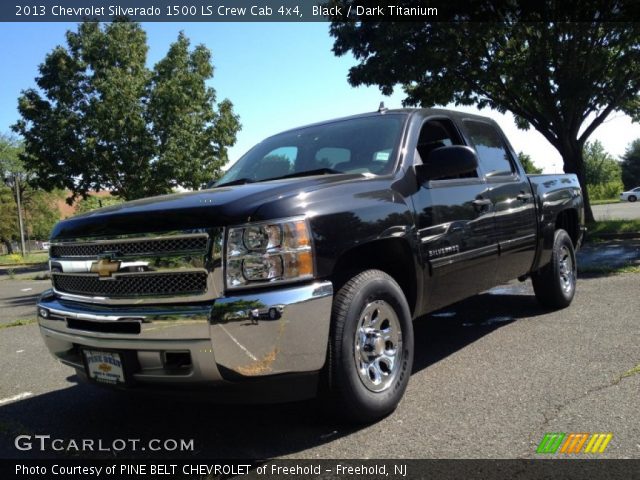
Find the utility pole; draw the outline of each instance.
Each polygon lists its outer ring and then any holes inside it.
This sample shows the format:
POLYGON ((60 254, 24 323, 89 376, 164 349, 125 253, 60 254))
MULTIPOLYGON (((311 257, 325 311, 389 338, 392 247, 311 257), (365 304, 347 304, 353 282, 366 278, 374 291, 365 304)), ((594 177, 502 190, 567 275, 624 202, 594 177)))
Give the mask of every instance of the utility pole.
POLYGON ((16 196, 18 212, 19 227, 20 231, 22 256, 24 257, 26 254, 24 232, 23 221, 21 203, 21 198, 18 176, 17 174, 13 174, 16 193, 16 196))

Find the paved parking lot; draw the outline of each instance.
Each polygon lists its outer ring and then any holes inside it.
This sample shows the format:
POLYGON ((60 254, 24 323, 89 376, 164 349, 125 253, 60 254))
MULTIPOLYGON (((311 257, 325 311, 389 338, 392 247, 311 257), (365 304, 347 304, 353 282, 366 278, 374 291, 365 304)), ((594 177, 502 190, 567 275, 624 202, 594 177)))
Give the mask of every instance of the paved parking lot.
MULTIPOLYGON (((479 457, 502 458, 532 458, 545 432, 612 432, 614 436, 603 457, 640 458, 640 410, 638 404, 640 385, 640 346, 638 274, 581 279, 573 306, 560 312, 546 312, 537 305, 528 284, 515 283, 493 290, 415 322, 416 357, 414 371, 405 397, 395 414, 373 425, 361 427, 338 425, 332 418, 321 415, 316 402, 305 402, 276 405, 221 405, 189 399, 134 397, 78 383, 74 371, 55 362, 46 351, 35 325, 0 329, 0 457, 34 458, 63 455, 49 451, 15 451, 14 437, 21 434, 45 434, 64 439, 101 439, 107 442, 117 438, 162 439, 194 439, 195 450, 181 455, 204 458, 460 458, 479 457)), ((164 454, 129 450, 119 454, 99 452, 80 454, 89 457, 157 457, 164 454)))
POLYGON ((640 202, 621 202, 619 203, 592 206, 593 213, 596 220, 630 219, 640 219, 640 202))

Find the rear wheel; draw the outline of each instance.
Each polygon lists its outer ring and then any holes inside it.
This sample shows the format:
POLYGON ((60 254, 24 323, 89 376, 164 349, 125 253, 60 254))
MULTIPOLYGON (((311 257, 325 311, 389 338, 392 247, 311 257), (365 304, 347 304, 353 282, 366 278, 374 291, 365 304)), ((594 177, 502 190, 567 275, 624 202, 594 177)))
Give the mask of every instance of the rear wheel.
POLYGON ((565 230, 560 229, 555 232, 553 249, 550 263, 532 275, 533 286, 536 297, 541 304, 547 307, 557 309, 569 306, 575 294, 577 273, 576 259, 572 241, 568 234, 565 230))
POLYGON ((352 277, 336 294, 333 307, 329 362, 328 361, 330 394, 334 409, 347 420, 363 423, 375 421, 392 412, 397 406, 404 393, 410 377, 413 360, 413 331, 410 310, 402 290, 392 277, 379 270, 367 270, 352 277))

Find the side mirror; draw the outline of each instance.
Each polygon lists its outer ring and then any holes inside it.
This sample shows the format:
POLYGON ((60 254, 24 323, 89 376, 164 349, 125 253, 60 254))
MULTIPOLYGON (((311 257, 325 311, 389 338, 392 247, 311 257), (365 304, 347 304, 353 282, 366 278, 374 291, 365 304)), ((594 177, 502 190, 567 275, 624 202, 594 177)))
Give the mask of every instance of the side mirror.
POLYGON ((420 181, 433 180, 446 177, 451 177, 476 170, 478 166, 478 159, 474 150, 467 146, 454 145, 437 148, 431 151, 422 165, 416 165, 416 172, 420 181))

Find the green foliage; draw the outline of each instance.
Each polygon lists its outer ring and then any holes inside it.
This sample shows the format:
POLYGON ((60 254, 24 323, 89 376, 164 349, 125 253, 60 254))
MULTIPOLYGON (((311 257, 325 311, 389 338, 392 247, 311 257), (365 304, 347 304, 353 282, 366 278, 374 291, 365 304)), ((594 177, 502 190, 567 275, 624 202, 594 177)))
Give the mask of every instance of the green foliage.
POLYGON ((90 195, 85 198, 81 199, 78 203, 75 214, 79 214, 84 213, 100 208, 116 205, 124 201, 118 197, 114 196, 99 196, 90 195))
POLYGON ((616 181, 608 182, 603 184, 593 185, 588 185, 589 190, 590 198, 594 200, 603 200, 616 199, 623 190, 623 186, 622 181, 618 180, 616 181))
MULTIPOLYGON (((514 114, 519 128, 534 127, 557 149, 563 158, 565 171, 577 174, 584 188, 585 184, 582 146, 597 127, 615 110, 637 116, 640 108, 638 93, 640 87, 640 23, 624 22, 630 2, 617 3, 615 8, 600 0, 568 0, 561 2, 546 0, 537 3, 535 9, 525 8, 521 2, 501 2, 499 7, 487 0, 469 0, 462 9, 457 2, 442 6, 442 14, 456 12, 457 22, 395 22, 353 19, 348 22, 333 20, 330 32, 335 38, 333 50, 337 55, 352 54, 360 62, 349 70, 349 80, 352 85, 378 85, 384 94, 390 94, 396 85, 401 85, 406 94, 405 104, 428 107, 435 105, 476 105, 514 114), (558 8, 562 13, 579 12, 583 22, 545 21, 558 8), (519 21, 524 10, 528 21, 519 21)), ((335 0, 331 3, 346 6, 355 3, 351 0, 335 0)), ((357 4, 367 7, 378 3, 373 0, 362 0, 357 4)), ((587 220, 593 218, 586 195, 587 220)))
POLYGON ((23 147, 20 141, 15 136, 4 133, 0 133, 0 172, 4 178, 6 175, 13 174, 24 174, 25 170, 21 160, 20 159, 20 155, 23 151, 23 147))
POLYGON ((17 210, 12 192, 10 188, 0 184, 0 240, 7 248, 12 253, 11 241, 15 239, 18 232, 17 210))
POLYGON ((60 219, 60 212, 57 205, 57 201, 61 198, 60 192, 45 192, 40 190, 32 193, 26 201, 24 206, 25 214, 25 222, 29 238, 43 240, 48 239, 53 228, 60 219))
POLYGON ((640 232, 640 219, 633 220, 607 220, 595 222, 589 225, 589 236, 596 236, 602 233, 621 233, 640 232))
POLYGON ((25 175, 24 169, 20 161, 19 156, 22 147, 15 137, 4 134, 0 134, 0 242, 4 244, 8 251, 12 253, 13 251, 11 242, 17 238, 18 229, 17 210, 15 199, 15 181, 18 181, 18 188, 22 187, 24 183, 20 181, 25 175))
POLYGON ((626 190, 640 186, 640 139, 636 139, 628 146, 622 158, 621 169, 622 181, 626 190))
POLYGON ((26 168, 20 157, 24 152, 23 145, 12 135, 0 134, 0 173, 5 182, 0 192, 0 240, 8 247, 12 240, 19 240, 19 234, 17 218, 16 184, 19 192, 24 215, 25 229, 28 238, 37 239, 47 239, 51 230, 60 217, 56 202, 62 196, 60 191, 49 193, 35 189, 29 184, 34 182, 37 176, 26 168))
POLYGON ((23 263, 23 258, 21 254, 13 253, 15 254, 10 254, 6 256, 3 260, 9 263, 16 264, 23 263))
POLYGON ((621 175, 621 167, 619 162, 605 150, 602 144, 598 139, 593 142, 587 142, 583 149, 583 154, 585 165, 585 176, 586 180, 589 185, 600 185, 611 182, 620 181, 621 175))
POLYGON ((585 176, 590 197, 595 200, 600 200, 616 198, 623 189, 621 178, 621 168, 620 163, 604 150, 604 148, 600 141, 586 142, 583 151, 583 156, 585 164, 585 176))
POLYGON ((15 327, 29 325, 34 324, 36 323, 36 319, 32 318, 27 318, 29 319, 21 319, 9 322, 10 323, 4 323, 0 324, 0 329, 3 329, 15 327))
POLYGON ((544 169, 536 167, 531 158, 530 155, 526 154, 523 152, 518 152, 518 159, 527 174, 541 174, 544 169))
POLYGON ((204 83, 213 76, 210 51, 200 44, 191 50, 188 40, 182 33, 163 59, 151 70, 146 65, 148 46, 145 32, 138 23, 118 21, 104 25, 87 22, 79 25, 77 31, 67 31, 67 48, 58 46, 47 55, 36 79, 39 88, 23 91, 18 107, 21 119, 12 127, 25 138, 25 165, 38 173, 37 184, 48 191, 54 188, 69 189, 75 197, 105 189, 126 200, 170 192, 175 187, 198 188, 217 175, 227 159, 227 148, 234 144, 240 125, 230 102, 226 99, 216 106, 215 91, 204 83))

